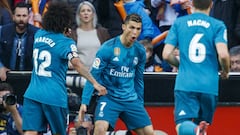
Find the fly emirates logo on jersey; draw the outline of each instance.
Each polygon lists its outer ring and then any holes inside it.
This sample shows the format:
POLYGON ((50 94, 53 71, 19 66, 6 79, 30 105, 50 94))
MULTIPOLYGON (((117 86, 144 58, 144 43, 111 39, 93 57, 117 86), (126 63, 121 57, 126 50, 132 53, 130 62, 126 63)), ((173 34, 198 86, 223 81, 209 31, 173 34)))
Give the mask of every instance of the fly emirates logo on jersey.
POLYGON ((121 71, 117 71, 114 69, 110 69, 110 73, 108 73, 112 76, 120 77, 127 78, 132 78, 134 74, 133 73, 129 71, 129 67, 123 66, 121 66, 120 70, 121 68, 121 71))

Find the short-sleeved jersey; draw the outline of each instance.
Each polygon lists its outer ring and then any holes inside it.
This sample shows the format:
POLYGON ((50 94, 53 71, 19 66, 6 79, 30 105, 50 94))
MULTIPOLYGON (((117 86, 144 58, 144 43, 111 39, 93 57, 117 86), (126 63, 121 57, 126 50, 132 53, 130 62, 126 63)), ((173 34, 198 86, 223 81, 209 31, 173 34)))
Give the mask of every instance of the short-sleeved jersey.
POLYGON ((60 33, 58 34, 50 32, 44 30, 40 30, 35 34, 35 38, 33 50, 33 59, 34 67, 32 71, 31 81, 24 95, 24 97, 46 104, 51 105, 67 108, 67 100, 66 79, 66 74, 68 67, 68 61, 71 59, 70 54, 77 51, 76 45, 74 41, 60 33))
MULTIPOLYGON (((135 100, 138 98, 143 101, 143 94, 144 90, 143 75, 146 58, 145 50, 142 44, 135 41, 131 47, 126 47, 121 43, 119 35, 118 37, 109 40, 102 45, 98 51, 94 62, 92 66, 91 72, 95 78, 97 80, 104 86, 106 87, 108 92, 107 96, 117 101, 130 101, 135 100)), ((94 89, 92 85, 87 81, 83 91, 82 99, 82 103, 89 104, 90 97, 94 89)))
POLYGON ((218 83, 219 79, 218 72, 219 68, 218 63, 218 58, 216 50, 216 44, 221 42, 227 44, 226 27, 223 22, 215 19, 204 14, 200 13, 195 13, 190 15, 178 18, 174 23, 171 28, 165 41, 166 44, 170 44, 176 46, 180 51, 180 61, 179 70, 176 79, 175 90, 189 91, 206 93, 211 94, 218 95, 218 83))

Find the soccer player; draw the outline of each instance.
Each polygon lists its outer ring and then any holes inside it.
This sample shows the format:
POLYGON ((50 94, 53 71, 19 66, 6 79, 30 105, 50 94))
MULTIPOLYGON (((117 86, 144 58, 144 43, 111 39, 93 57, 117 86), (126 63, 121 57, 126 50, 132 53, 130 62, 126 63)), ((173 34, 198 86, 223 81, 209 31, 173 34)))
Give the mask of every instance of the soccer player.
POLYGON ((193 5, 194 13, 190 15, 178 18, 174 23, 171 28, 165 41, 165 46, 163 52, 163 58, 173 65, 179 67, 174 90, 175 104, 175 108, 174 112, 176 127, 178 135, 206 135, 206 129, 211 122, 216 108, 218 95, 218 85, 219 79, 218 70, 223 79, 227 79, 230 68, 230 61, 227 43, 226 27, 225 27, 224 23, 209 16, 209 12, 212 5, 212 0, 193 0, 193 5), (175 56, 172 51, 176 48, 179 48, 180 56, 180 62, 175 56), (219 68, 218 61, 220 64, 220 70, 219 68))
MULTIPOLYGON (((114 128, 117 120, 120 117, 127 126, 128 130, 133 130, 139 135, 153 135, 154 133, 152 125, 149 116, 144 107, 144 102, 143 98, 144 88, 143 75, 146 58, 145 50, 142 44, 138 43, 136 40, 141 32, 142 24, 142 20, 140 16, 136 14, 129 14, 126 18, 122 26, 123 32, 121 35, 111 39, 105 42, 98 51, 94 62, 92 66, 91 72, 96 79, 100 81, 101 84, 107 88, 109 94, 102 96, 100 96, 97 105, 95 112, 95 124, 94 135, 105 135, 109 125, 114 128)), ((83 90, 82 100, 82 104, 80 108, 79 115, 79 121, 83 120, 84 114, 87 110, 87 106, 89 103, 92 93, 94 89, 91 84, 87 82, 83 90)))
POLYGON ((86 67, 81 63, 77 53, 77 50, 75 42, 67 36, 73 13, 70 7, 65 3, 58 2, 50 4, 47 12, 45 13, 42 24, 43 29, 39 30, 35 35, 35 38, 33 50, 33 59, 34 67, 33 69, 30 83, 24 95, 24 101, 23 105, 24 109, 23 114, 23 130, 25 131, 24 135, 37 135, 42 132, 46 131, 48 124, 51 130, 52 134, 57 135, 66 135, 67 123, 68 104, 67 99, 66 80, 65 80, 68 67, 68 61, 70 61, 73 66, 79 74, 86 78, 93 84, 94 88, 98 90, 100 95, 102 94, 106 94, 106 88, 99 84, 92 76, 88 71, 86 67))

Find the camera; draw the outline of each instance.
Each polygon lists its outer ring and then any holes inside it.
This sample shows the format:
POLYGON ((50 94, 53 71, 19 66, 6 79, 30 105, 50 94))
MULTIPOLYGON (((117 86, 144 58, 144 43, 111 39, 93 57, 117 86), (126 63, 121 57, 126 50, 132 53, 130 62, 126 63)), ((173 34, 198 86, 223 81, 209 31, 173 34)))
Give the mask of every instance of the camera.
POLYGON ((5 101, 6 105, 12 105, 16 104, 17 100, 17 99, 16 95, 8 93, 9 94, 4 95, 3 97, 3 101, 5 101))

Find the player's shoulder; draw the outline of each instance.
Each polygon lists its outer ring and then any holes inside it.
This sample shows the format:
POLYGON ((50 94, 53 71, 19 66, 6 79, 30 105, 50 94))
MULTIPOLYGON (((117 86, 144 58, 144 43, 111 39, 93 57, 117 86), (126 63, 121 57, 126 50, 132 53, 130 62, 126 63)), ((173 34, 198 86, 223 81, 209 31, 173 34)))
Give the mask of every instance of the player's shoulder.
POLYGON ((53 35, 55 36, 53 37, 55 41, 58 41, 62 43, 71 45, 74 44, 76 45, 76 43, 72 38, 68 37, 63 34, 55 34, 57 35, 53 35))
POLYGON ((135 50, 138 52, 139 52, 140 55, 147 53, 145 51, 144 45, 142 45, 139 41, 135 41, 133 45, 134 48, 135 46, 135 50))
POLYGON ((103 43, 104 46, 108 47, 115 46, 113 45, 117 44, 118 37, 113 37, 115 38, 112 38, 108 40, 103 43))
POLYGON ((209 21, 210 19, 212 23, 216 25, 225 25, 225 24, 222 20, 215 18, 211 16, 209 16, 209 21))
POLYGON ((35 36, 43 35, 44 33, 48 33, 44 30, 42 29, 38 29, 40 30, 36 31, 35 36))
POLYGON ((141 49, 140 50, 145 52, 145 50, 144 45, 139 42, 140 41, 136 41, 135 40, 134 45, 137 49, 141 49))
POLYGON ((116 37, 112 38, 104 42, 101 46, 99 50, 101 51, 102 50, 106 51, 111 49, 115 47, 118 43, 117 44, 118 40, 117 42, 118 38, 119 37, 116 37))

